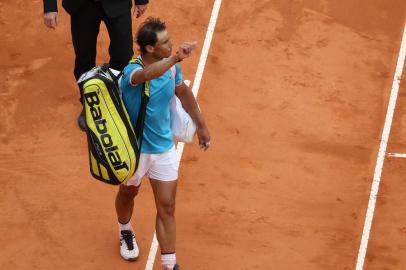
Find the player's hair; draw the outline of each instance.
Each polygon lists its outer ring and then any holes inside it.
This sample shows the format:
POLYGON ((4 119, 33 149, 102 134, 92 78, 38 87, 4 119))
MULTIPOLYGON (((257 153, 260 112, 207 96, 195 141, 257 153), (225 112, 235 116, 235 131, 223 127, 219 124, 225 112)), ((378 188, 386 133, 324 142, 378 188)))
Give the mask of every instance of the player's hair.
POLYGON ((149 45, 154 46, 157 42, 157 33, 166 30, 166 27, 165 22, 160 20, 160 18, 150 17, 148 17, 145 22, 142 23, 137 32, 136 37, 136 41, 140 48, 141 53, 146 53, 146 46, 149 45))

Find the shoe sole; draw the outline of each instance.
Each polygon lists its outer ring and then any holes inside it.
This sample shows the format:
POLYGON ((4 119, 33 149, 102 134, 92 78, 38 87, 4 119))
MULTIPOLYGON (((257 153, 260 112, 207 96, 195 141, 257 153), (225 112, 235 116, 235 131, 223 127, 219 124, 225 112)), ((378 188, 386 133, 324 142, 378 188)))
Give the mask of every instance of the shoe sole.
POLYGON ((133 262, 138 260, 139 256, 139 254, 137 257, 133 258, 123 258, 125 257, 121 256, 125 261, 133 262))
POLYGON ((127 258, 123 257, 120 253, 121 258, 126 261, 132 262, 137 261, 140 255, 140 252, 139 252, 137 257, 133 258, 127 258))

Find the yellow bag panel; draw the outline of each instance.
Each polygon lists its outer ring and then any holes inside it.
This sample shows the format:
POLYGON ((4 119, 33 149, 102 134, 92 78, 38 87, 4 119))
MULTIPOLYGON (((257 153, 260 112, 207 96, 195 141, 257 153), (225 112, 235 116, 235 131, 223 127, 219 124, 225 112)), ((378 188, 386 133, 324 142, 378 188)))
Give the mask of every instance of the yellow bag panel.
POLYGON ((108 180, 110 180, 107 170, 104 166, 100 164, 101 176, 102 174, 103 179, 108 180))
POLYGON ((120 182, 123 182, 133 175, 136 162, 136 156, 128 137, 126 128, 123 122, 119 121, 120 115, 113 102, 103 81, 96 78, 86 82, 84 86, 84 99, 90 109, 86 111, 86 116, 88 128, 96 135, 101 143, 103 152, 109 164, 115 175, 120 182))

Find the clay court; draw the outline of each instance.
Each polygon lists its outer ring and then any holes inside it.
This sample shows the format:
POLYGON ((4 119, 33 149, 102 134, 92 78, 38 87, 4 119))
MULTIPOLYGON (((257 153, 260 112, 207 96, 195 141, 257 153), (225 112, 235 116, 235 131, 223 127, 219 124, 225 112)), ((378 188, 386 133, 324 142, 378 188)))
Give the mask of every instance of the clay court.
MULTIPOLYGON (((185 146, 181 160, 177 207, 177 254, 182 270, 274 269, 283 270, 353 270, 362 261, 366 270, 406 270, 406 184, 406 159, 401 157, 406 150, 406 75, 395 75, 406 18, 406 0, 276 0, 240 1, 223 0, 221 6, 197 98, 212 134, 212 148, 206 152, 201 151, 196 143, 185 146), (383 165, 369 239, 366 246, 361 245, 373 179, 381 161, 383 165), (395 77, 400 87, 383 161, 378 155, 395 77)), ((76 120, 81 108, 78 91, 72 74, 74 57, 70 36, 69 16, 60 8, 60 23, 55 31, 47 29, 42 22, 42 1, 4 0, 0 2, 0 33, 3 41, 0 46, 0 146, 2 150, 0 157, 0 270, 47 269, 149 270, 146 266, 154 233, 155 208, 150 184, 145 180, 137 201, 133 220, 141 253, 138 262, 128 263, 120 258, 114 200, 117 188, 94 180, 89 173, 86 137, 77 127, 76 120)), ((194 80, 215 0, 152 1, 144 18, 133 20, 134 30, 147 15, 166 19, 175 47, 183 41, 197 40, 199 45, 193 57, 182 63, 185 78, 194 80)), ((102 25, 98 51, 98 64, 108 61, 108 38, 106 29, 102 25)), ((158 255, 153 268, 159 270, 158 255)))

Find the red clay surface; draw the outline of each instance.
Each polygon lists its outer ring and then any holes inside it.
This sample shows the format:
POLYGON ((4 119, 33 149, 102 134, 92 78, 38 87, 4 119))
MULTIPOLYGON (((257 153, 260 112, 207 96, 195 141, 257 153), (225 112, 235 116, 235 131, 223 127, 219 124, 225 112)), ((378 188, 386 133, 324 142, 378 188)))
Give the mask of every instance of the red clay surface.
MULTIPOLYGON (((343 270, 354 269, 387 105, 406 15, 406 2, 401 0, 265 1, 224 0, 222 6, 199 94, 199 101, 211 130, 213 141, 211 151, 201 152, 195 144, 186 146, 182 159, 177 207, 178 229, 177 254, 183 270, 276 269, 343 270)), ((139 262, 125 263, 119 256, 114 199, 116 188, 94 181, 89 174, 85 137, 76 126, 76 118, 79 112, 78 93, 72 74, 73 54, 69 30, 69 17, 61 10, 60 24, 56 31, 46 30, 42 23, 42 1, 0 1, 0 31, 2 38, 0 54, 0 144, 2 151, 0 158, 0 269, 144 269, 154 229, 154 208, 151 188, 146 180, 136 201, 134 223, 141 251, 139 262)), ((406 159, 387 158, 364 269, 406 269, 405 189, 403 183, 406 166, 406 159)), ((197 40, 200 46, 193 58, 181 64, 186 78, 193 79, 214 1, 180 1, 153 1, 146 15, 159 16, 167 20, 175 45, 185 40, 197 40)), ((403 80, 388 152, 406 152, 405 123, 406 88, 403 80)), ((108 38, 104 26, 99 41, 99 63, 107 61, 108 38)), ((134 28, 141 22, 134 19, 134 28)), ((154 269, 159 269, 159 258, 154 269)))

